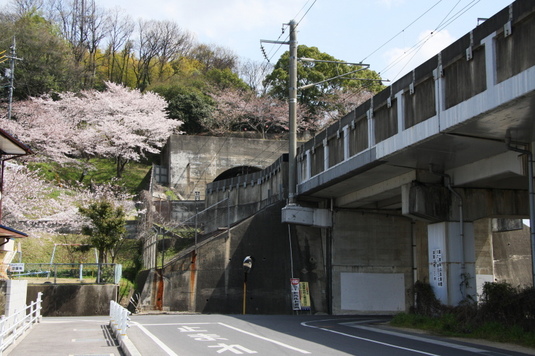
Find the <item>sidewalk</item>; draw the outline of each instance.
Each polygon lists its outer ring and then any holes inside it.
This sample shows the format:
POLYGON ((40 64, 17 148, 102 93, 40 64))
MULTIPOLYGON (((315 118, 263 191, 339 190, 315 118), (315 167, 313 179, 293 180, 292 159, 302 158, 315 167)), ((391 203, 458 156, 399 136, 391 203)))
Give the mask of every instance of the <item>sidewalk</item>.
POLYGON ((43 317, 41 323, 34 325, 32 329, 28 331, 26 335, 17 341, 14 346, 10 346, 4 354, 12 356, 43 355, 49 356, 56 355, 61 355, 65 356, 72 355, 109 355, 120 356, 124 355, 118 345, 108 326, 109 321, 109 317, 105 316, 100 316, 96 317, 43 317))

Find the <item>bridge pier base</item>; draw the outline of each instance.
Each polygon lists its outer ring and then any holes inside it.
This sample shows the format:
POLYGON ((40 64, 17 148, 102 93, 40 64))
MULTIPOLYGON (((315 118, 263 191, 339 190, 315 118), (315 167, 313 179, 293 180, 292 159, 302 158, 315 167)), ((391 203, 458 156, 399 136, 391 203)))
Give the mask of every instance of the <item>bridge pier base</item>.
POLYGON ((463 223, 462 230, 459 222, 441 222, 428 225, 428 241, 429 277, 430 283, 434 290, 436 296, 443 304, 455 306, 464 300, 476 301, 476 282, 475 259, 474 229, 472 223, 463 223))

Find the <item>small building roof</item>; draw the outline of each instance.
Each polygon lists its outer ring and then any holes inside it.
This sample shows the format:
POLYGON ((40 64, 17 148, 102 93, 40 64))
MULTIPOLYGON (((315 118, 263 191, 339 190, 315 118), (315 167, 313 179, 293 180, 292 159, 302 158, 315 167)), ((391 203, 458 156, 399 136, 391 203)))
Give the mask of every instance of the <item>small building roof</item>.
MULTIPOLYGON (((1 157, 5 155, 8 156, 21 156, 28 155, 33 153, 29 147, 20 141, 15 137, 4 130, 0 128, 0 160, 3 169, 4 162, 6 158, 1 157)), ((21 232, 3 225, 0 225, 0 238, 5 239, 5 242, 1 243, 0 246, 6 243, 13 238, 23 238, 29 236, 25 233, 21 232)), ((4 190, 3 189, 3 182, 1 177, 0 180, 0 191, 4 190)), ((1 213, 1 198, 0 200, 0 215, 1 213)))
POLYGON ((33 153, 29 147, 10 134, 4 130, 0 128, 0 154, 19 156, 26 155, 33 153))
POLYGON ((8 239, 13 238, 20 238, 27 237, 29 236, 25 233, 19 231, 0 224, 0 238, 4 238, 8 239))

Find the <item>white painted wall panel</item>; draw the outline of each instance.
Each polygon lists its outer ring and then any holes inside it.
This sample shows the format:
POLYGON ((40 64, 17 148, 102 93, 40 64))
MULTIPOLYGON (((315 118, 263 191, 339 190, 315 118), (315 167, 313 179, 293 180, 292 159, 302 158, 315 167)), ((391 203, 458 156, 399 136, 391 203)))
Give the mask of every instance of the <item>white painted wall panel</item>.
POLYGON ((404 274, 400 273, 354 273, 344 272, 340 274, 341 282, 341 310, 377 312, 400 312, 405 311, 405 289, 404 274))

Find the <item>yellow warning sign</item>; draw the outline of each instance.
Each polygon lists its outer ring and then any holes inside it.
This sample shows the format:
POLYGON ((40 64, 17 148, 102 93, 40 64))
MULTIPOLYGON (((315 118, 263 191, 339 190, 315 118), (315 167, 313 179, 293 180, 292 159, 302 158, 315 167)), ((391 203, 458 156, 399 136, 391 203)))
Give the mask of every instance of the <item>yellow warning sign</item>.
POLYGON ((300 282, 299 285, 299 292, 300 298, 301 310, 310 310, 311 308, 311 302, 310 297, 309 286, 308 282, 300 282))

